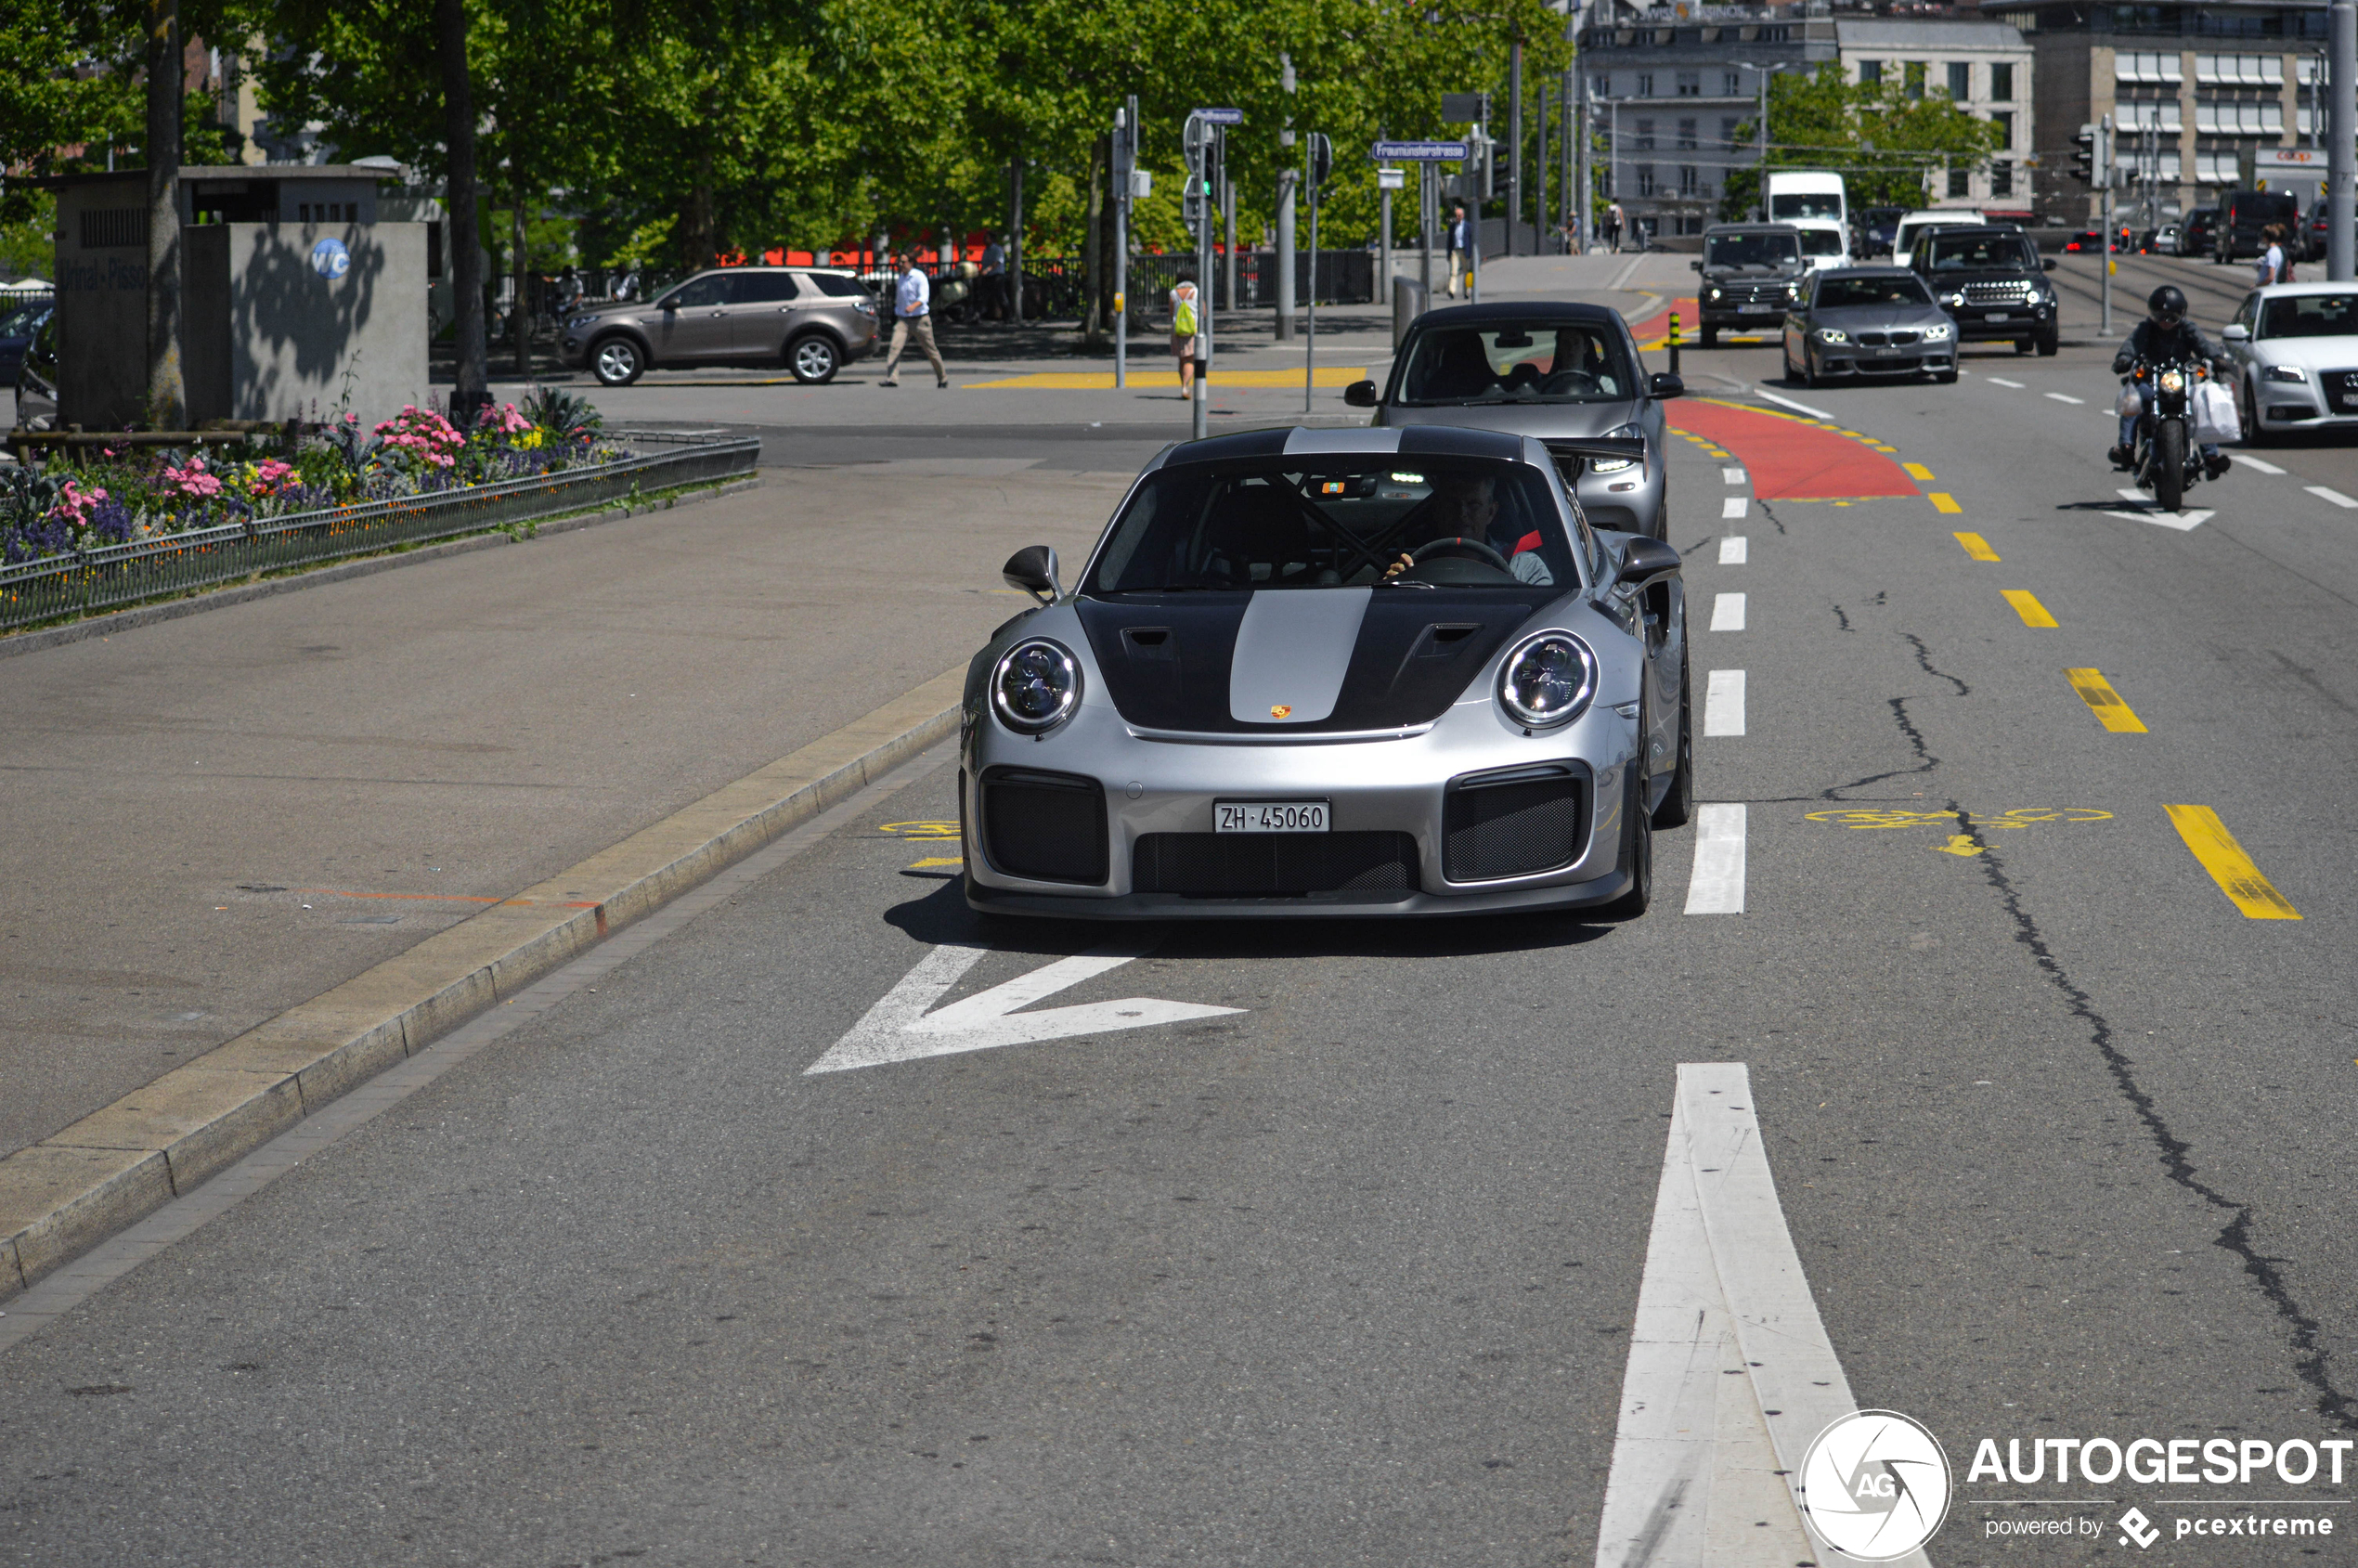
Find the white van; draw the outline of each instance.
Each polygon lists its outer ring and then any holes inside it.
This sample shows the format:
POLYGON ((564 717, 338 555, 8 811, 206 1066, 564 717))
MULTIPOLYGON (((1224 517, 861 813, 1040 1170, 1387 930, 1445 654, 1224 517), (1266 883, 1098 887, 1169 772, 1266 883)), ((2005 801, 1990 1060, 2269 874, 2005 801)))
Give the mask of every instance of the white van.
POLYGON ((1824 171, 1773 170, 1767 175, 1768 222, 1790 224, 1801 231, 1805 256, 1813 268, 1847 266, 1850 247, 1846 186, 1841 175, 1824 171))
POLYGON ((1933 209, 1911 212, 1902 216, 1896 227, 1893 252, 1889 265, 1904 267, 1908 266, 1915 236, 1924 228, 1946 225, 1984 226, 1988 221, 1983 214, 1974 209, 1933 209))

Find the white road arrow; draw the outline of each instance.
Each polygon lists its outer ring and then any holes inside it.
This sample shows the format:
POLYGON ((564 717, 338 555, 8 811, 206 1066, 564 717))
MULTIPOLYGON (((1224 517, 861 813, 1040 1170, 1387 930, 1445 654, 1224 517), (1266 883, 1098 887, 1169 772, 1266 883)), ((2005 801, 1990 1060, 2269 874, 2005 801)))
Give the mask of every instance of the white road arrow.
POLYGON ((991 949, 947 943, 930 952, 806 1073, 816 1074, 913 1059, 1145 1027, 1237 1013, 1240 1009, 1137 997, 1021 1014, 1017 1010, 1134 960, 1146 949, 1119 944, 1061 960, 935 1011, 927 1011, 991 949))

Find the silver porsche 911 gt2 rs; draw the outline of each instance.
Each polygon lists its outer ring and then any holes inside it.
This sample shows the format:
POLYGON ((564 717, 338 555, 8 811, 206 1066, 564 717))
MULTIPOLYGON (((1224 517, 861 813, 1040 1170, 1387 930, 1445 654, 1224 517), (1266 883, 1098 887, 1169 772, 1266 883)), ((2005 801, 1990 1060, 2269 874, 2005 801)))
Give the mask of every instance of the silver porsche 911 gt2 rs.
POLYGON ((1003 627, 971 664, 964 699, 960 793, 967 901, 978 911, 1088 918, 1454 914, 1606 906, 1612 917, 1642 914, 1652 895, 1652 827, 1686 822, 1693 797, 1684 602, 1678 552, 1652 538, 1593 529, 1567 491, 1565 471, 1637 444, 1598 437, 1584 450, 1467 427, 1247 432, 1169 447, 1138 478, 1070 590, 1057 580, 1054 552, 1035 545, 1008 562, 1005 577, 1043 602, 1003 627))

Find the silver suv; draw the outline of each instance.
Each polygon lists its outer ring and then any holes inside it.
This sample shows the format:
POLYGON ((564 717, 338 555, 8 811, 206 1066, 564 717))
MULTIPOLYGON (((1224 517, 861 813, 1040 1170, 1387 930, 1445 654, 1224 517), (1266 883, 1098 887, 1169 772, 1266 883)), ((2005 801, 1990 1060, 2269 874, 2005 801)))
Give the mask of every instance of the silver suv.
POLYGON ((568 368, 587 368, 606 386, 627 385, 653 368, 781 363, 802 383, 816 384, 830 381, 842 365, 874 351, 878 336, 877 305, 853 273, 823 269, 739 266, 701 273, 648 303, 627 302, 590 308, 565 319, 561 353, 568 368))

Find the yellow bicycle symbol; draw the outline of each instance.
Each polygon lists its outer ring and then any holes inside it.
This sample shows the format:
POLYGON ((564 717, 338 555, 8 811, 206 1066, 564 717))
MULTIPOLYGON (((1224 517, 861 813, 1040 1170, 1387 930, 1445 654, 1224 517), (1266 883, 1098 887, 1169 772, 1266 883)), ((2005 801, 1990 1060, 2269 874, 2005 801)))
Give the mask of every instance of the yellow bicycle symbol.
POLYGON ((1937 825, 1946 842, 1934 847, 1941 852, 1967 858, 1981 853, 1986 846, 1979 835, 1999 830, 2018 830, 2043 822, 2092 822, 2111 819, 2113 813, 2091 808, 2021 807, 1992 816, 1980 816, 1959 810, 1915 810, 1858 808, 1807 813, 1807 820, 1842 824, 1850 830, 1875 830, 1937 825), (1970 826, 1975 832, 1952 831, 1970 826))
POLYGON ((960 825, 956 820, 917 820, 882 823, 876 831, 889 836, 914 840, 957 840, 960 836, 960 825))

